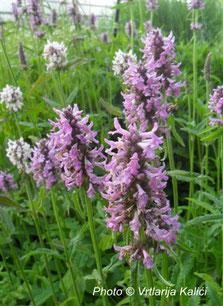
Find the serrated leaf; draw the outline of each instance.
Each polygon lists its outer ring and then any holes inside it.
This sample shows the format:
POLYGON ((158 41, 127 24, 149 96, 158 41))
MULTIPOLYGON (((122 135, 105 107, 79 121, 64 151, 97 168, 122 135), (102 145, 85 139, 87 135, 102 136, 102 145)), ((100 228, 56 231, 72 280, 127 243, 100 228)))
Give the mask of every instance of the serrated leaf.
POLYGON ((22 260, 29 258, 31 256, 42 255, 46 255, 55 256, 59 258, 61 258, 61 255, 56 251, 50 249, 44 248, 40 248, 35 250, 34 250, 28 253, 21 257, 21 261, 22 260))
POLYGON ((177 243, 178 247, 184 250, 185 251, 193 253, 196 253, 197 251, 198 250, 194 250, 182 241, 179 239, 178 238, 177 243))
POLYGON ((213 206, 208 203, 195 199, 191 198, 187 198, 185 199, 189 200, 194 203, 200 206, 201 207, 205 208, 205 209, 210 211, 210 212, 214 214, 218 212, 217 211, 213 206))
POLYGON ((110 104, 106 102, 101 98, 100 97, 99 102, 106 110, 109 114, 116 116, 122 117, 123 115, 123 113, 121 109, 110 104))
POLYGON ((197 224, 204 222, 206 222, 219 221, 223 219, 223 214, 216 214, 218 215, 208 214, 210 215, 200 216, 195 218, 189 221, 184 225, 189 226, 197 224))
POLYGON ((18 204, 18 203, 11 199, 5 196, 1 196, 0 194, 0 204, 4 204, 3 205, 16 208, 23 209, 23 207, 18 204))
POLYGON ((185 171, 183 170, 174 170, 172 171, 167 171, 167 175, 172 176, 170 177, 175 177, 177 180, 187 182, 194 182, 198 184, 199 184, 201 180, 208 179, 212 181, 214 180, 210 177, 205 175, 202 175, 198 173, 185 171))
POLYGON ((160 281, 166 285, 167 286, 171 287, 175 286, 175 285, 168 281, 161 275, 156 266, 155 267, 154 265, 153 270, 160 281))
MULTIPOLYGON (((49 287, 45 289, 41 289, 41 293, 37 295, 34 296, 34 298, 36 305, 37 306, 43 305, 50 297, 51 299, 52 293, 52 291, 50 287, 49 287)), ((33 305, 32 303, 29 305, 33 305)))
POLYGON ((201 138, 201 141, 213 141, 217 139, 218 138, 223 135, 223 128, 221 128, 216 131, 203 138, 201 138))
POLYGON ((0 227, 2 227, 7 236, 11 236, 14 233, 15 229, 13 222, 12 222, 10 217, 7 211, 2 208, 0 208, 0 227))

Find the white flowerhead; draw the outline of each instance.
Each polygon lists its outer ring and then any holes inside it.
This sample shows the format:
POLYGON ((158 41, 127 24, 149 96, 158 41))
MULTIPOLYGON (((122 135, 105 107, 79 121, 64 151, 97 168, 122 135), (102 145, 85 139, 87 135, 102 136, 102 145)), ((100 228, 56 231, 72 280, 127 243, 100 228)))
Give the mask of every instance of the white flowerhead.
POLYGON ((114 75, 118 75, 123 76, 124 72, 128 69, 130 64, 133 63, 133 64, 137 63, 137 58, 135 54, 134 55, 131 49, 128 53, 125 53, 123 52, 119 49, 115 54, 113 61, 113 67, 114 75))
POLYGON ((46 64, 47 68, 47 70, 54 70, 61 67, 63 60, 66 60, 67 56, 67 49, 64 44, 63 42, 59 43, 55 41, 51 42, 48 40, 46 45, 44 46, 44 50, 43 55, 44 59, 48 61, 50 63, 46 64))
POLYGON ((6 103, 6 108, 10 110, 12 112, 17 112, 23 105, 22 101, 21 103, 22 97, 22 93, 19 87, 16 88, 16 87, 8 85, 7 84, 0 94, 0 99, 1 97, 0 103, 6 103))
POLYGON ((7 156, 12 163, 12 164, 16 166, 20 172, 22 172, 29 173, 30 171, 29 159, 31 158, 31 148, 29 144, 24 141, 23 137, 20 138, 20 139, 13 141, 9 139, 8 142, 8 148, 6 149, 7 155, 7 156))

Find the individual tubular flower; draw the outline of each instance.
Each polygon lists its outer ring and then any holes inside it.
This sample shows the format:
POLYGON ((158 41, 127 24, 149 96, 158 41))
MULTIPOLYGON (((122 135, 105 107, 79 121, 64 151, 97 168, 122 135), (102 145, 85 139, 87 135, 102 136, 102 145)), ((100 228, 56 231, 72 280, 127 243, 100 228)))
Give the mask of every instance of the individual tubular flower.
POLYGON ((93 29, 97 29, 97 16, 96 15, 92 13, 92 14, 89 15, 89 23, 91 28, 93 29))
POLYGON ((44 46, 44 50, 43 55, 44 59, 49 61, 49 64, 46 64, 47 68, 47 70, 54 70, 59 69, 64 65, 63 60, 66 60, 67 56, 67 49, 64 44, 63 42, 59 43, 55 41, 52 42, 48 40, 46 45, 44 46))
POLYGON ((216 124, 219 125, 223 125, 223 86, 218 86, 217 89, 214 89, 213 93, 210 97, 209 105, 208 106, 210 110, 217 118, 209 117, 210 121, 210 125, 212 126, 216 124))
POLYGON ((23 137, 20 137, 20 139, 13 141, 9 139, 8 141, 7 156, 13 165, 15 165, 21 173, 22 172, 29 173, 30 171, 30 164, 31 152, 31 148, 29 144, 24 141, 23 137))
POLYGON ((188 10, 197 9, 202 9, 200 10, 204 9, 205 4, 204 4, 203 0, 191 0, 188 4, 188 10))
POLYGON ((156 123, 150 132, 140 132, 135 124, 129 126, 129 130, 124 130, 120 125, 116 117, 114 122, 116 130, 109 133, 122 135, 115 141, 105 140, 111 147, 105 151, 112 156, 111 161, 106 164, 105 168, 109 173, 106 178, 104 183, 105 187, 102 196, 109 201, 108 207, 104 208, 107 213, 106 223, 108 228, 114 231, 122 232, 127 225, 133 233, 133 238, 130 245, 122 247, 114 247, 120 251, 120 259, 126 255, 130 255, 130 262, 142 258, 145 266, 149 269, 153 267, 152 254, 165 250, 159 242, 164 241, 170 247, 172 242, 176 242, 176 234, 179 228, 178 216, 171 217, 171 210, 164 189, 166 186, 167 177, 164 169, 165 165, 160 162, 155 150, 162 150, 162 138, 156 135, 158 127, 156 123))
POLYGON ((19 42, 19 58, 21 66, 21 67, 23 70, 27 70, 28 68, 27 62, 26 55, 24 51, 22 42, 19 42))
POLYGON ((191 23, 190 27, 192 31, 193 30, 200 30, 202 26, 202 24, 200 23, 191 23))
POLYGON ((158 8, 158 0, 146 0, 146 7, 148 11, 157 10, 158 8))
MULTIPOLYGON (((131 37, 132 27, 132 21, 128 21, 130 22, 126 22, 125 27, 125 31, 128 37, 131 37)), ((134 37, 137 37, 137 30, 134 22, 133 25, 133 33, 134 37)))
POLYGON ((112 43, 111 42, 109 38, 109 33, 107 32, 103 32, 105 33, 101 33, 100 36, 101 40, 106 43, 108 44, 112 43))
POLYGON ((144 54, 145 61, 145 65, 149 73, 150 72, 156 72, 158 76, 161 76, 161 80, 163 89, 166 95, 170 96, 173 94, 177 96, 180 94, 180 88, 184 85, 180 82, 176 82, 174 78, 182 73, 179 69, 180 63, 176 63, 175 58, 176 57, 175 50, 174 42, 175 38, 171 32, 168 37, 162 36, 162 31, 158 28, 149 32, 146 37, 143 41, 145 45, 144 49, 142 51, 144 54))
POLYGON ((52 148, 55 150, 55 157, 59 164, 62 170, 61 176, 64 181, 67 188, 69 190, 73 187, 79 187, 83 185, 88 190, 87 192, 89 197, 92 198, 95 192, 95 188, 102 190, 103 186, 102 185, 104 178, 97 176, 94 172, 96 167, 103 167, 103 163, 105 158, 102 152, 103 146, 97 149, 96 145, 98 142, 95 137, 97 133, 91 130, 93 124, 92 122, 88 124, 89 116, 83 117, 81 116, 83 111, 79 111, 78 106, 75 104, 73 108, 69 106, 61 111, 55 109, 54 111, 59 115, 56 122, 50 121, 53 126, 52 133, 49 135, 52 148))
POLYGON ((113 61, 113 67, 114 75, 117 75, 122 76, 127 69, 129 68, 129 64, 131 63, 135 63, 137 62, 137 58, 135 54, 134 55, 131 49, 128 53, 125 53, 123 52, 119 49, 115 54, 113 61))
POLYGON ((55 158, 54 154, 54 150, 52 150, 52 146, 48 140, 44 138, 45 139, 42 139, 38 142, 33 150, 33 154, 31 166, 31 172, 33 173, 33 177, 36 182, 38 188, 42 182, 43 183, 46 184, 46 189, 51 189, 52 186, 59 181, 60 175, 60 169, 57 161, 55 158))
POLYGON ((0 190, 3 192, 7 194, 10 190, 14 190, 18 188, 18 186, 15 182, 12 174, 8 174, 3 172, 4 171, 0 171, 0 190))
POLYGON ((0 94, 1 101, 0 102, 1 103, 5 102, 6 104, 6 108, 10 110, 12 112, 17 112, 23 105, 22 101, 21 103, 22 97, 22 93, 19 87, 16 88, 16 87, 8 85, 7 84, 0 94))

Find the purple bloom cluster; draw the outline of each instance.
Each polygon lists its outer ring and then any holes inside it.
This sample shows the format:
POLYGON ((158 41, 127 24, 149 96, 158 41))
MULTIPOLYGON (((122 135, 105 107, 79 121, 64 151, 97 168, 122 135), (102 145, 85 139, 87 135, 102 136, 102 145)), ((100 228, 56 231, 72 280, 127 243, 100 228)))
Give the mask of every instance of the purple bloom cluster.
POLYGON ((46 189, 51 189, 52 185, 58 182, 60 176, 60 172, 61 172, 57 161, 55 158, 54 154, 54 150, 52 150, 52 146, 48 140, 46 139, 41 139, 36 145, 34 149, 33 150, 33 154, 31 168, 31 172, 33 173, 33 177, 37 182, 37 187, 39 187, 41 183, 47 184, 46 185, 46 189))
POLYGON ((147 37, 143 41, 146 47, 142 51, 144 54, 145 62, 145 66, 149 72, 156 72, 158 76, 162 76, 161 77, 162 86, 167 96, 171 96, 173 94, 178 96, 180 93, 180 88, 184 85, 180 82, 176 82, 174 77, 179 76, 181 73, 179 69, 180 63, 176 63, 175 60, 176 55, 175 52, 175 48, 174 44, 175 38, 171 32, 168 37, 163 37, 161 30, 157 28, 147 34, 147 37))
POLYGON ((123 92, 124 102, 124 112, 126 116, 126 120, 131 124, 139 122, 140 126, 141 131, 151 130, 156 121, 159 125, 158 130, 159 132, 168 134, 167 120, 170 115, 172 105, 167 103, 163 98, 164 94, 171 96, 172 94, 179 95, 182 83, 175 81, 175 76, 180 75, 179 64, 175 64, 175 59, 174 38, 172 37, 172 33, 167 37, 162 36, 160 29, 151 30, 144 41, 146 47, 142 50, 143 54, 143 61, 139 61, 139 63, 130 63, 129 67, 124 74, 124 84, 128 86, 124 94, 123 92))
POLYGON ((29 3, 30 5, 27 10, 30 16, 30 24, 31 28, 33 31, 35 36, 39 37, 43 37, 45 34, 46 33, 42 31, 38 28, 41 26, 47 23, 46 22, 45 18, 44 20, 42 8, 40 2, 40 0, 29 0, 29 3))
POLYGON ((10 190, 14 190, 18 188, 17 184, 15 182, 12 174, 7 174, 2 171, 0 171, 0 190, 5 193, 7 194, 9 191, 10 190))
POLYGON ((115 249, 120 251, 120 260, 123 256, 130 255, 130 263, 137 259, 144 258, 144 264, 149 270, 153 265, 151 254, 165 249, 158 243, 164 240, 169 247, 171 243, 176 241, 176 233, 179 229, 178 216, 171 217, 171 212, 167 198, 164 189, 166 185, 167 177, 164 170, 165 165, 160 162, 159 158, 156 154, 156 150, 162 150, 162 138, 156 135, 158 124, 156 123, 151 131, 147 132, 140 132, 135 123, 129 126, 128 130, 123 129, 116 118, 114 122, 116 130, 109 134, 117 134, 121 135, 116 142, 107 140, 106 141, 111 147, 105 151, 113 157, 110 162, 106 164, 105 168, 109 173, 105 180, 103 197, 109 201, 109 207, 104 209, 110 216, 106 217, 107 227, 112 230, 122 232, 125 226, 129 226, 134 235, 134 239, 129 246, 121 247, 115 246, 115 249), (142 231, 144 239, 140 234, 142 231))
POLYGON ((158 0, 146 0, 146 8, 149 10, 147 11, 156 10, 158 9, 158 0))
POLYGON ((215 115, 220 118, 215 118, 209 117, 210 121, 210 125, 212 126, 216 124, 219 125, 223 125, 223 86, 218 86, 217 89, 214 89, 213 93, 210 97, 209 105, 208 106, 211 112, 215 114, 215 115))
MULTIPOLYGON (((128 37, 131 37, 132 27, 132 21, 128 21, 130 22, 126 22, 125 27, 125 31, 128 37)), ((133 23, 133 29, 134 37, 137 37, 137 31, 135 23, 133 23)))
POLYGON ((202 24, 200 23, 191 23, 190 27, 192 31, 193 30, 200 30, 202 26, 202 24))
POLYGON ((80 23, 82 19, 82 17, 78 10, 78 8, 74 6, 71 6, 69 9, 69 15, 71 20, 75 25, 80 23))
POLYGON ((75 104, 73 108, 69 106, 61 111, 55 109, 55 111, 59 116, 56 122, 50 121, 53 126, 51 134, 49 135, 50 139, 50 145, 54 151, 56 159, 62 169, 62 173, 61 176, 64 181, 67 188, 69 190, 73 187, 79 187, 83 185, 88 189, 87 193, 90 198, 94 197, 95 188, 99 188, 100 192, 103 188, 102 184, 105 177, 100 177, 93 173, 96 167, 103 168, 105 157, 102 152, 103 146, 97 148, 94 144, 98 143, 95 137, 97 133, 91 130, 93 124, 92 122, 88 124, 89 116, 83 117, 81 116, 83 111, 79 111, 78 106, 75 104))
POLYGON ((97 29, 97 16, 96 15, 92 13, 92 14, 89 15, 89 23, 91 28, 93 29, 97 29))
POLYGON ((15 21, 15 25, 17 26, 22 24, 22 20, 21 19, 19 23, 19 20, 23 12, 23 10, 20 4, 19 3, 15 4, 17 3, 12 3, 12 13, 15 21))
POLYGON ((205 4, 204 4, 203 0, 191 0, 188 4, 188 10, 197 9, 202 9, 200 10, 204 9, 205 4))
POLYGON ((108 44, 112 43, 111 42, 109 38, 109 33, 107 32, 103 32, 105 33, 101 33, 100 36, 101 40, 106 43, 108 44))

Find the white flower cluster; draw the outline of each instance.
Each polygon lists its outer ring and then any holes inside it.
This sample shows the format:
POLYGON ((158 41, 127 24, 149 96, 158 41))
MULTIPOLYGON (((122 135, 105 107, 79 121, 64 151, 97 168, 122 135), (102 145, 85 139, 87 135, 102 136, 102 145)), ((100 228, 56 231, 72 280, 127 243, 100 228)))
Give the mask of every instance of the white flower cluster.
POLYGON ((123 52, 119 49, 115 54, 113 61, 113 67, 114 75, 118 75, 123 76, 124 72, 129 68, 129 62, 134 64, 135 63, 137 62, 137 58, 135 54, 134 55, 131 49, 128 53, 125 53, 123 52))
POLYGON ((44 50, 43 55, 44 59, 49 61, 49 64, 46 64, 47 68, 47 70, 51 70, 50 69, 54 70, 61 67, 63 60, 64 58, 66 61, 67 55, 67 49, 64 44, 63 42, 59 43, 55 41, 51 42, 48 40, 46 45, 44 46, 44 50))
POLYGON ((6 104, 6 108, 10 110, 12 112, 17 112, 23 105, 22 101, 21 103, 22 97, 22 93, 19 87, 16 88, 16 87, 8 85, 7 84, 0 94, 1 101, 0 99, 0 101, 1 105, 4 101, 6 104))
POLYGON ((23 137, 20 137, 20 139, 13 141, 9 139, 8 144, 7 152, 7 156, 12 163, 12 164, 16 166, 20 172, 22 172, 29 173, 30 171, 29 159, 31 158, 31 148, 29 144, 24 141, 23 137))

